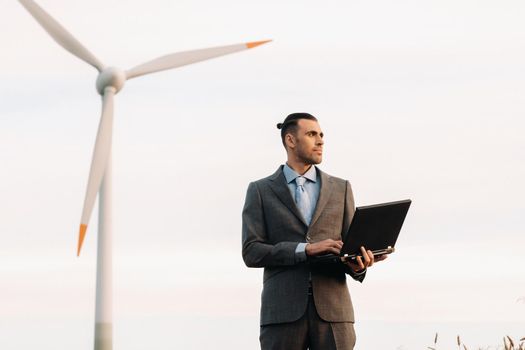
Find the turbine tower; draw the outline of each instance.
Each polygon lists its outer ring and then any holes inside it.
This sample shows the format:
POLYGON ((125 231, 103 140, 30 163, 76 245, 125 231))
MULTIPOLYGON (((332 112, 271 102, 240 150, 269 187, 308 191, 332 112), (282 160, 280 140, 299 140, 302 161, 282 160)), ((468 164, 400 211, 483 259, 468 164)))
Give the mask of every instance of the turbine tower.
POLYGON ((94 350, 112 350, 112 249, 111 210, 112 206, 111 195, 111 155, 114 97, 122 88, 127 80, 144 75, 178 67, 240 51, 255 47, 270 41, 260 41, 217 47, 174 53, 154 59, 125 71, 114 67, 106 66, 76 39, 69 32, 32 0, 18 0, 58 44, 75 56, 96 68, 99 72, 96 82, 96 89, 102 97, 102 109, 100 122, 95 143, 80 224, 77 253, 79 257, 97 195, 99 193, 99 217, 97 259, 96 297, 95 320, 95 335, 94 350))

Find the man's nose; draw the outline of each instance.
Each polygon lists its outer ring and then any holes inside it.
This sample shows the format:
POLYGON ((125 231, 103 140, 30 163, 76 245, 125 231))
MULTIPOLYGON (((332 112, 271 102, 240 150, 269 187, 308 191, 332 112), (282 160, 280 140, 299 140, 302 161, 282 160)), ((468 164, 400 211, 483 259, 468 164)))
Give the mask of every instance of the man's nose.
POLYGON ((320 137, 318 137, 316 143, 318 145, 322 145, 324 144, 324 140, 320 137))

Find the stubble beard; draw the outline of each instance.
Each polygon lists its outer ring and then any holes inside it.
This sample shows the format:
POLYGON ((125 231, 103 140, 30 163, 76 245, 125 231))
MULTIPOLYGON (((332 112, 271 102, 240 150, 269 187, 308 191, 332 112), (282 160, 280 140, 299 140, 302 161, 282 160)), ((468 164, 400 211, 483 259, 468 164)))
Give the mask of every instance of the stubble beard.
POLYGON ((319 156, 317 157, 306 154, 304 153, 302 149, 299 149, 298 152, 297 156, 300 161, 304 163, 309 165, 313 165, 320 164, 322 161, 322 156, 319 156))

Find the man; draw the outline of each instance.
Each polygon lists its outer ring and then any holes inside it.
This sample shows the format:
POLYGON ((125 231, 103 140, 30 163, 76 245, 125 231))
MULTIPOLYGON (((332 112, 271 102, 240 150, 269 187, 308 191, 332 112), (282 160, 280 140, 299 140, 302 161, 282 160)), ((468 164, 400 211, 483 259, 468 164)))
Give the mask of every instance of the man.
POLYGON ((372 252, 362 247, 363 259, 359 258, 356 264, 318 265, 308 263, 309 257, 331 253, 339 254, 355 210, 350 182, 328 175, 313 165, 321 163, 324 143, 322 132, 316 118, 307 113, 295 113, 289 115, 284 122, 277 125, 281 132, 281 138, 287 154, 287 162, 272 175, 249 184, 242 216, 242 255, 247 267, 264 267, 261 315, 260 343, 263 350, 352 350, 355 342, 353 307, 346 283, 346 273, 359 282, 363 281, 367 268, 387 256, 374 259, 372 252))

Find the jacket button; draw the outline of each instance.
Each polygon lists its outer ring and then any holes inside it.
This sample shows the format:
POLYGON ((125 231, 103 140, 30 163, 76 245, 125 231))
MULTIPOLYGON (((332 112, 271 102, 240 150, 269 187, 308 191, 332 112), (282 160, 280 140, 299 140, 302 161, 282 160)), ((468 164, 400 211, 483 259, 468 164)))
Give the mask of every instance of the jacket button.
POLYGON ((311 237, 308 235, 307 234, 306 239, 308 242, 311 241, 311 237))

